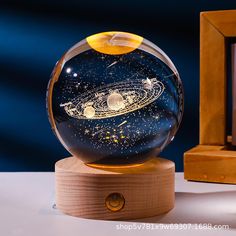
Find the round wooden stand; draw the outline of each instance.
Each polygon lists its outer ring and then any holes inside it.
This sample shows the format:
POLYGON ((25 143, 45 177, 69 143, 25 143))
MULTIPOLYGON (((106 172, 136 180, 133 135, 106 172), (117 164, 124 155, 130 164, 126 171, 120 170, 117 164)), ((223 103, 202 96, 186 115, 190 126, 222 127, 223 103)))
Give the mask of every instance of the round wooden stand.
POLYGON ((76 157, 70 157, 58 161, 55 166, 56 186, 56 204, 58 209, 67 214, 79 217, 97 219, 107 219, 111 220, 120 219, 134 219, 154 216, 160 214, 167 212, 174 207, 174 176, 175 168, 174 163, 168 160, 160 158, 154 158, 142 164, 132 166, 110 167, 95 168, 86 165, 76 157))

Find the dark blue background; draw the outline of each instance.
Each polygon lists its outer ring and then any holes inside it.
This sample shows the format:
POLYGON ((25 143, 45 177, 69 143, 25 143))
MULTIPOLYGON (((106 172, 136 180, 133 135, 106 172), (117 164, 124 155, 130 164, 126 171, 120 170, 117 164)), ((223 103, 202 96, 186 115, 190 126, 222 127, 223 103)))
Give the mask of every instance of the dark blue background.
POLYGON ((133 0, 77 1, 73 0, 59 1, 21 1, 1 1, 0 8, 0 171, 53 171, 55 161, 69 155, 56 138, 51 131, 47 116, 45 105, 45 96, 48 80, 55 63, 72 45, 90 35, 99 32, 113 30, 126 31, 138 34, 152 41, 165 51, 176 65, 182 79, 185 90, 185 112, 181 127, 173 143, 168 146, 161 155, 176 162, 176 171, 183 171, 183 152, 194 146, 198 143, 198 130, 199 80, 199 12, 207 10, 232 9, 236 7, 236 2, 231 0, 205 1, 191 1, 147 0, 143 1, 133 0))

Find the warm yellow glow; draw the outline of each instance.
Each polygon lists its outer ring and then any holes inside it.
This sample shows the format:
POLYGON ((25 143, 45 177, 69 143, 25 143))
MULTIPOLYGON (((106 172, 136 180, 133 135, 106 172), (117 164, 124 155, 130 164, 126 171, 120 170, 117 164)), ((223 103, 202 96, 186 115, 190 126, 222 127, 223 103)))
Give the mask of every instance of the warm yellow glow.
POLYGON ((100 33, 87 37, 86 39, 90 47, 97 51, 105 54, 109 54, 116 55, 128 53, 138 48, 144 39, 140 36, 134 34, 123 32, 119 32, 113 31, 111 32, 106 32, 100 33))
POLYGON ((113 169, 114 171, 114 169, 118 170, 121 169, 125 169, 130 170, 130 168, 138 167, 143 165, 143 163, 134 164, 130 164, 116 165, 108 165, 100 164, 86 163, 86 165, 94 168, 97 168, 105 170, 107 169, 110 170, 108 169, 113 169))

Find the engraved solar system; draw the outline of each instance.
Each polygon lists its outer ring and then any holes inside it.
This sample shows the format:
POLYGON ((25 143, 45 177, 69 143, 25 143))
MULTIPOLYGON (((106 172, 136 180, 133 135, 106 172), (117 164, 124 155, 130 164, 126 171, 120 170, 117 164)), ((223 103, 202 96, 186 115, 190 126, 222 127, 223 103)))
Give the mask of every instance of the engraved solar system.
POLYGON ((73 156, 56 162, 56 189, 57 205, 59 209, 68 214, 87 218, 110 219, 128 219, 144 217, 162 213, 171 209, 174 201, 174 187, 173 182, 174 164, 167 160, 156 157, 173 139, 179 127, 183 112, 183 91, 182 84, 175 66, 162 50, 149 41, 137 35, 123 32, 105 32, 90 36, 73 46, 57 63, 52 73, 48 87, 47 100, 47 105, 50 123, 54 132, 63 145, 73 156), (134 182, 144 181, 147 186, 141 189, 134 182), (146 191, 147 195, 134 196, 134 192, 146 191), (95 202, 91 206, 88 202, 88 198, 95 202), (147 207, 148 201, 153 203, 152 207, 147 207), (156 188, 162 188, 162 192, 156 188))

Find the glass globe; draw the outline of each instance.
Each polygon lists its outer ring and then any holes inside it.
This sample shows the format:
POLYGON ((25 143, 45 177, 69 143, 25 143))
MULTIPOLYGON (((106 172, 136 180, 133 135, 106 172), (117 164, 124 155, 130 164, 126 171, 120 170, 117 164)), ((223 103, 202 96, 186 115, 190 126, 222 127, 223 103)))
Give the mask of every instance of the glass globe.
POLYGON ((165 53, 151 42, 137 35, 123 32, 105 32, 90 36, 78 43, 66 52, 57 63, 53 71, 49 82, 47 96, 47 106, 50 123, 56 135, 65 148, 72 154, 88 164, 100 164, 115 165, 140 163, 160 153, 173 138, 179 126, 183 112, 183 87, 178 73, 174 65, 165 53))

